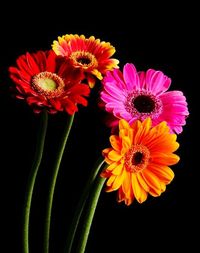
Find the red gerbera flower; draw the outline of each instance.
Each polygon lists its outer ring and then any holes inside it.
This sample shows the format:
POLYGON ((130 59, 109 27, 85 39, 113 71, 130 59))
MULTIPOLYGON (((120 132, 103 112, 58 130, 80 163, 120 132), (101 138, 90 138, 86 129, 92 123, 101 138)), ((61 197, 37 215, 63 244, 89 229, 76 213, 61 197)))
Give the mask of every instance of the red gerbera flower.
POLYGON ((16 86, 16 97, 20 99, 25 99, 29 105, 33 107, 34 112, 38 113, 45 108, 50 113, 55 113, 58 111, 65 111, 71 115, 78 110, 77 104, 87 105, 87 101, 84 97, 89 95, 90 90, 87 85, 80 83, 80 76, 74 71, 72 72, 70 67, 64 59, 57 57, 53 50, 45 51, 40 51, 31 54, 29 53, 19 56, 16 62, 17 66, 9 68, 10 76, 14 82, 16 86))
POLYGON ((71 65, 76 69, 78 69, 83 76, 83 79, 86 78, 91 89, 95 83, 95 77, 102 81, 103 76, 107 70, 113 70, 114 68, 118 68, 119 61, 117 59, 109 58, 115 53, 115 49, 109 42, 101 41, 93 36, 87 38, 83 35, 71 34, 67 34, 61 37, 58 37, 58 41, 54 40, 52 47, 56 54, 64 57, 69 60, 71 65))

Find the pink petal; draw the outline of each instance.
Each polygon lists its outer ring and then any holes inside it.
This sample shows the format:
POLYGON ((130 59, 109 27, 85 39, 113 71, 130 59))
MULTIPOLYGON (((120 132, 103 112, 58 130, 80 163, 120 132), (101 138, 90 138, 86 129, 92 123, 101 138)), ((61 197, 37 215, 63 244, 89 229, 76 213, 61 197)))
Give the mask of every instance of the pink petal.
POLYGON ((124 78, 127 88, 127 90, 131 91, 135 89, 139 89, 140 87, 140 81, 138 76, 137 71, 134 65, 129 63, 128 63, 124 66, 123 70, 123 74, 124 78))
POLYGON ((138 71, 138 75, 140 80, 140 85, 141 89, 145 87, 146 81, 146 73, 143 71, 139 72, 138 71))
POLYGON ((159 118, 157 119, 160 121, 166 121, 170 128, 171 128, 172 132, 178 133, 182 132, 182 126, 186 124, 185 118, 189 115, 189 111, 188 111, 186 99, 182 92, 178 91, 171 91, 165 93, 160 96, 161 101, 162 99, 163 107, 163 111, 159 118))
POLYGON ((120 70, 116 69, 113 70, 115 71, 108 71, 107 70, 106 75, 102 81, 102 84, 105 85, 109 83, 111 83, 116 86, 120 89, 126 89, 126 86, 123 80, 123 76, 120 70))
POLYGON ((125 99, 125 94, 117 87, 111 83, 106 83, 108 84, 104 85, 104 88, 107 92, 109 94, 113 97, 114 97, 119 100, 122 101, 126 100, 125 99))
POLYGON ((152 69, 149 69, 146 73, 146 90, 150 91, 151 92, 155 95, 159 95, 163 93, 167 90, 169 89, 171 83, 171 79, 164 75, 161 71, 157 71, 152 69))

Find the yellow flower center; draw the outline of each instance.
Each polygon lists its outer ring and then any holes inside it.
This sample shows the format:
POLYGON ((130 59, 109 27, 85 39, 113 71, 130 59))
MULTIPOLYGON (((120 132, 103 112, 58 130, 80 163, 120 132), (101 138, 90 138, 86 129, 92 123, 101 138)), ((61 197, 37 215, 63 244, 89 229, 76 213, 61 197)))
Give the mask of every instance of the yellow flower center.
POLYGON ((147 147, 143 145, 136 144, 131 147, 125 155, 125 164, 126 170, 131 172, 136 173, 146 168, 148 164, 150 157, 150 153, 147 147))
POLYGON ((34 89, 34 90, 48 98, 51 98, 58 97, 63 93, 65 84, 64 83, 63 79, 54 73, 49 72, 45 71, 46 72, 42 72, 36 75, 32 78, 32 85, 34 89))
POLYGON ((75 51, 77 52, 73 52, 70 56, 70 60, 71 59, 74 66, 76 67, 80 67, 84 69, 92 68, 96 68, 98 65, 98 63, 96 57, 92 54, 88 52, 82 51, 75 51))

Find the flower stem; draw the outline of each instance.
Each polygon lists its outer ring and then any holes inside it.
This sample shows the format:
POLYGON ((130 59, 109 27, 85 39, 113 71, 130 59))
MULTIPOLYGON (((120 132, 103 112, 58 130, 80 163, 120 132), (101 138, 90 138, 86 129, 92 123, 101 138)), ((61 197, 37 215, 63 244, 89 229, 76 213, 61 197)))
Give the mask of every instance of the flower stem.
POLYGON ((57 155, 53 169, 52 179, 51 177, 49 192, 47 200, 47 210, 45 218, 46 220, 45 219, 44 244, 44 248, 43 252, 46 253, 50 252, 49 251, 49 245, 50 233, 51 217, 52 209, 53 199, 55 188, 57 177, 60 165, 64 151, 69 134, 73 123, 74 117, 74 115, 71 116, 70 115, 64 131, 63 137, 60 143, 57 155))
POLYGON ((90 189, 93 184, 94 180, 95 180, 97 175, 98 175, 99 171, 102 166, 104 162, 104 160, 102 157, 98 159, 90 175, 86 184, 85 188, 84 188, 77 206, 75 210, 75 213, 69 230, 67 239, 67 243, 65 248, 65 252, 68 253, 70 253, 72 248, 72 246, 77 228, 78 226, 81 215, 86 202, 86 200, 89 194, 90 189))
POLYGON ((106 178, 102 178, 99 176, 98 176, 95 181, 93 185, 93 188, 89 197, 88 204, 86 209, 86 213, 80 236, 78 243, 77 250, 76 252, 79 253, 84 253, 88 239, 90 230, 92 223, 94 215, 97 205, 101 191, 106 180, 106 178))
POLYGON ((46 133, 48 121, 48 115, 46 111, 44 111, 40 116, 40 125, 39 127, 36 145, 36 150, 35 155, 32 166, 29 176, 27 186, 26 194, 25 199, 25 203, 23 217, 23 252, 25 253, 29 253, 29 232, 30 212, 32 199, 34 187, 37 175, 42 158, 46 133))

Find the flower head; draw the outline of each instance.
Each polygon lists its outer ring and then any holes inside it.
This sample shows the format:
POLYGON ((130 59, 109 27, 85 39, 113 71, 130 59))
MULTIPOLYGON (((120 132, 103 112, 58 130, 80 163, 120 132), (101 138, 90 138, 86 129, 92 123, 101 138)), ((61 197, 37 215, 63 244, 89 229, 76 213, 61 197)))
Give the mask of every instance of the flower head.
POLYGON ((142 121, 148 117, 152 119, 153 126, 163 121, 166 121, 172 132, 178 133, 182 132, 182 126, 186 124, 185 119, 189 114, 185 97, 181 91, 170 91, 166 92, 169 88, 172 80, 166 76, 160 71, 150 69, 146 72, 137 72, 133 64, 125 64, 122 74, 120 70, 108 71, 103 80, 103 90, 101 93, 101 98, 104 102, 106 111, 113 113, 114 116, 119 119, 124 119, 131 124, 133 122, 138 119, 142 121))
POLYGON ((95 77, 102 80, 103 76, 107 70, 111 70, 118 67, 119 61, 110 57, 115 53, 115 48, 108 42, 101 41, 93 36, 87 38, 83 35, 76 35, 68 34, 61 37, 58 37, 58 41, 54 40, 52 47, 56 54, 64 57, 69 60, 73 67, 78 69, 82 73, 83 79, 87 79, 88 83, 91 88, 95 85, 95 77))
POLYGON ((77 104, 87 105, 87 101, 84 97, 89 95, 90 90, 86 84, 81 84, 79 75, 74 72, 72 74, 71 68, 64 59, 60 59, 52 50, 46 52, 40 51, 31 54, 27 53, 19 57, 16 62, 17 66, 9 68, 10 76, 14 82, 16 86, 16 97, 22 99, 26 99, 27 103, 32 106, 35 112, 39 112, 45 108, 50 113, 55 113, 58 111, 65 111, 69 114, 73 114, 77 109, 78 111, 77 104))
POLYGON ((165 121, 152 128, 152 123, 149 117, 142 122, 138 120, 131 124, 124 120, 123 119, 119 121, 119 135, 111 135, 110 142, 112 147, 104 149, 103 153, 106 162, 109 166, 101 174, 102 177, 108 178, 107 183, 107 192, 118 190, 118 202, 125 201, 125 205, 129 205, 133 202, 134 198, 140 203, 144 202, 147 198, 148 193, 154 197, 158 196, 166 190, 166 185, 170 183, 174 177, 174 173, 168 166, 176 164, 179 160, 179 157, 175 154, 172 153, 178 149, 179 145, 176 141, 176 134, 171 134, 165 121))

